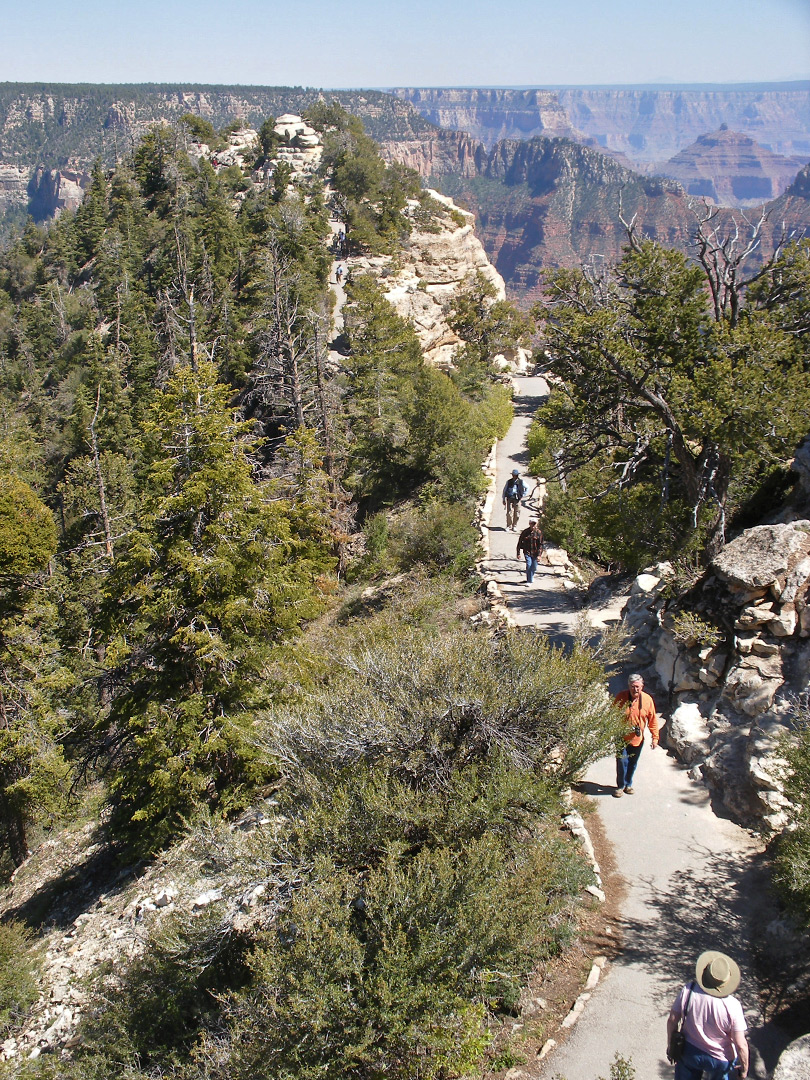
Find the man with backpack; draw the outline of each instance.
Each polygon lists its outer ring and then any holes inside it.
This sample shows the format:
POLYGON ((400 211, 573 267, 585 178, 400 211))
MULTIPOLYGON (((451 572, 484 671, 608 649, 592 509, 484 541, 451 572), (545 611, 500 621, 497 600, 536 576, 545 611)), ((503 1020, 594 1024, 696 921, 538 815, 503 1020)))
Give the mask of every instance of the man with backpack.
POLYGON ((503 503, 506 510, 506 528, 512 530, 516 529, 520 511, 521 501, 525 495, 526 489, 517 469, 513 469, 511 476, 504 487, 502 495, 503 503))
POLYGON ((522 550, 526 564, 526 575, 527 585, 532 583, 537 567, 539 557, 543 552, 543 537, 537 519, 531 519, 528 527, 520 533, 517 544, 516 558, 519 558, 522 550))

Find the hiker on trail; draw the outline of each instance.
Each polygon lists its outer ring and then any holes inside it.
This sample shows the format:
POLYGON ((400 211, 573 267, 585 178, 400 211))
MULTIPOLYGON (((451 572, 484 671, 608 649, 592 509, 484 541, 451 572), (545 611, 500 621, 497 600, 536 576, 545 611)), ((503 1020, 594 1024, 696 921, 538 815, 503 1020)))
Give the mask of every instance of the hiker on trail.
POLYGON ((503 504, 506 510, 506 528, 512 530, 516 529, 519 516, 521 503, 526 491, 525 485, 520 477, 519 470, 513 468, 511 476, 504 487, 502 495, 503 504))
POLYGON ((711 950, 701 953, 696 965, 696 979, 682 987, 672 1006, 667 1023, 668 1057, 672 1049, 672 1036, 683 1019, 682 1030, 685 1041, 681 1055, 675 1066, 675 1080, 721 1080, 730 1080, 732 1068, 741 1080, 748 1075, 749 1053, 745 1032, 747 1027, 741 1004, 733 995, 740 982, 739 966, 723 953, 711 950))
POLYGON ((543 541, 543 536, 536 518, 531 518, 529 526, 520 533, 517 543, 516 557, 519 558, 522 550, 526 564, 526 581, 528 585, 532 583, 537 567, 539 556, 544 552, 543 541))
POLYGON ((529 494, 528 499, 529 503, 535 500, 536 495, 540 505, 540 509, 543 510, 543 502, 545 494, 546 479, 542 477, 538 477, 532 490, 529 494))
POLYGON ((659 740, 659 723, 654 702, 651 696, 643 691, 644 681, 641 675, 634 673, 629 676, 628 689, 620 692, 614 699, 614 705, 625 707, 626 731, 623 750, 616 757, 617 786, 613 794, 616 799, 626 793, 633 794, 633 779, 643 745, 645 728, 649 728, 652 748, 657 747, 659 740))
POLYGON ((339 285, 343 274, 343 269, 342 265, 338 265, 335 272, 336 283, 339 285))

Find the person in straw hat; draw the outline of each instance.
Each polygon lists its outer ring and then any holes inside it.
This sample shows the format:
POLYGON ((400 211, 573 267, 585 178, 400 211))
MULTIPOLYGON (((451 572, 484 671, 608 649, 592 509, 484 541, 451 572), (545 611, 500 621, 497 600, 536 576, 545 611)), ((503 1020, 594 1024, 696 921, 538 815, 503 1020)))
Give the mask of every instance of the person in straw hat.
POLYGON ((682 987, 672 1006, 667 1025, 668 1041, 683 1017, 683 1032, 686 1042, 682 1057, 675 1065, 675 1080, 728 1080, 734 1068, 741 1079, 748 1075, 749 1055, 745 1032, 747 1027, 740 1002, 732 995, 740 983, 740 969, 733 960, 721 952, 710 950, 702 953, 697 960, 695 980, 682 987))

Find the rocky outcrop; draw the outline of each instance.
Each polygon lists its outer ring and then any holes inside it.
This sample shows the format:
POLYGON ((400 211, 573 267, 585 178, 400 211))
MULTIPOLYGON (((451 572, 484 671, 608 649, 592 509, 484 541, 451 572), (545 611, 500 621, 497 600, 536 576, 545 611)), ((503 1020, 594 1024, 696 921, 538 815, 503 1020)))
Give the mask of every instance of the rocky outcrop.
MULTIPOLYGON (((108 169, 131 151, 154 124, 177 123, 186 113, 204 117, 218 130, 238 119, 245 128, 258 128, 267 118, 293 114, 296 118, 325 96, 318 89, 268 87, 179 85, 154 87, 123 85, 83 85, 3 83, 0 87, 0 171, 0 209, 5 192, 6 205, 27 209, 29 180, 36 174, 36 188, 43 187, 36 204, 37 215, 49 216, 49 206, 59 210, 59 195, 46 192, 47 185, 58 189, 57 172, 63 185, 70 174, 80 175, 90 171, 97 157, 108 169)), ((433 129, 410 105, 389 95, 374 91, 333 91, 327 96, 362 118, 373 138, 413 139, 433 129)))
MULTIPOLYGON (((226 871, 211 870, 210 860, 189 856, 187 840, 147 867, 118 867, 101 840, 98 825, 92 822, 77 831, 65 830, 57 840, 47 840, 17 869, 0 897, 0 915, 11 918, 33 905, 42 921, 38 1001, 15 1033, 0 1043, 0 1062, 68 1051, 80 1041, 77 1029, 92 1000, 91 978, 108 965, 111 969, 143 953, 146 938, 162 921, 180 913, 196 917, 209 907, 216 911, 225 933, 241 932, 267 916, 269 897, 273 890, 266 877, 254 872, 245 880, 231 865, 226 871), (95 862, 95 874, 82 873, 95 862)), ((262 835, 279 827, 274 802, 270 798, 244 813, 226 829, 234 850, 244 857, 263 845, 262 835)))
POLYGON ((667 598, 671 567, 664 563, 637 578, 625 610, 625 624, 634 636, 635 661, 654 670, 667 695, 671 714, 666 729, 668 744, 710 784, 726 807, 744 823, 760 822, 777 829, 783 822, 780 745, 794 717, 796 696, 810 691, 810 521, 802 519, 750 528, 726 546, 700 581, 675 601, 667 598))
MULTIPOLYGON (((347 260, 351 273, 373 273, 382 281, 386 297, 398 313, 413 325, 428 362, 445 369, 452 366, 454 353, 463 342, 447 323, 447 304, 476 274, 480 274, 494 285, 499 298, 505 298, 504 281, 489 261, 483 246, 475 233, 473 217, 436 191, 430 195, 445 211, 434 219, 430 228, 414 227, 407 242, 397 256, 353 257, 347 260)), ((516 355, 502 358, 503 362, 525 367, 529 353, 520 349, 516 355)), ((412 216, 418 211, 420 204, 412 200, 408 207, 412 216)))
POLYGON ((26 202, 30 175, 29 170, 10 165, 0 164, 0 214, 11 208, 22 205, 26 202))
POLYGON ((80 204, 91 179, 90 174, 85 171, 37 169, 32 172, 28 169, 9 165, 0 165, 0 213, 16 207, 26 206, 28 213, 38 222, 57 215, 66 209, 74 209, 80 204))
MULTIPOLYGON (((408 142, 405 161, 419 167, 427 181, 475 213, 478 232, 491 260, 516 299, 527 305, 542 296, 544 270, 550 267, 578 266, 594 258, 615 261, 628 240, 621 220, 635 217, 638 233, 671 247, 691 252, 695 224, 694 201, 676 180, 640 175, 601 153, 565 139, 538 138, 522 142, 499 142, 488 152, 465 137, 446 134, 425 137, 417 154, 415 139, 408 142)), ((759 244, 751 258, 751 265, 772 255, 781 238, 783 224, 796 239, 810 235, 810 182, 803 171, 780 199, 765 205, 759 244)), ((721 231, 750 230, 738 211, 722 207, 715 222, 721 231)), ((388 143, 389 157, 399 156, 397 143, 388 143)))
POLYGON ((778 197, 791 185, 800 167, 796 161, 776 154, 759 144, 750 136, 732 131, 723 125, 718 131, 700 136, 696 141, 655 170, 680 182, 688 194, 697 196, 721 205, 732 206, 754 206, 778 197))
POLYGON ((74 210, 81 204, 85 191, 90 186, 91 176, 89 172, 69 170, 51 170, 39 168, 35 171, 27 186, 28 198, 28 212, 37 222, 52 217, 56 217, 65 210, 74 210))

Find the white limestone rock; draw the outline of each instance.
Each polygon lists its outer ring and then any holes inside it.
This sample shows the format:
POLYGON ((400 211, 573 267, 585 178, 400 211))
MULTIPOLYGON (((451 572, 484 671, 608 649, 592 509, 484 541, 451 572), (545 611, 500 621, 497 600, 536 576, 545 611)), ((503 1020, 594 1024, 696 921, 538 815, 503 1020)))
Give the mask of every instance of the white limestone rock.
POLYGON ((790 1043, 780 1056, 772 1080, 810 1080, 810 1034, 806 1034, 790 1043))
POLYGON ((687 654, 680 652, 674 666, 672 684, 673 693, 680 694, 692 690, 699 690, 703 688, 699 675, 699 668, 694 665, 687 654))
POLYGON ((705 759, 709 752, 709 728, 707 722, 696 703, 684 702, 675 709, 670 718, 666 728, 667 744, 674 749, 685 763, 692 765, 705 759))
POLYGON ((663 632, 660 637, 658 649, 655 658, 655 669, 659 679, 664 686, 668 688, 672 685, 675 671, 675 666, 679 657, 679 649, 673 637, 668 632, 663 632))
POLYGON ((777 616, 768 622, 768 628, 770 633, 777 637, 783 638, 792 636, 797 627, 798 621, 795 609, 792 603, 783 606, 780 610, 777 616))
POLYGON ((752 654, 744 658, 727 676, 723 693, 735 706, 751 717, 760 715, 768 711, 773 703, 777 691, 783 682, 781 656, 759 656, 752 654))
POLYGON ((760 637, 755 637, 752 643, 751 651, 757 655, 762 656, 775 656, 780 654, 780 648, 777 643, 767 641, 760 637))
POLYGON ((197 896, 192 905, 192 911, 197 911, 223 899, 223 894, 222 890, 218 888, 207 890, 197 896))
POLYGON ((792 570, 810 553, 810 522, 805 521, 759 526, 747 530, 725 547, 712 563, 712 568, 721 580, 745 589, 767 588, 776 582, 785 583, 792 570))
POLYGON ((643 573, 637 576, 631 587, 631 595, 655 593, 663 588, 665 584, 660 577, 653 574, 643 573))
POLYGON ((771 621, 774 616, 774 607, 773 602, 760 602, 760 603, 749 605, 743 608, 738 617, 735 623, 735 628, 744 629, 762 626, 771 621))

